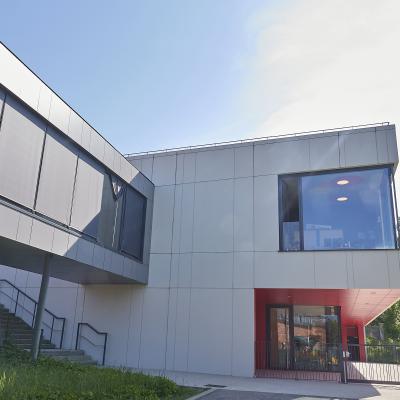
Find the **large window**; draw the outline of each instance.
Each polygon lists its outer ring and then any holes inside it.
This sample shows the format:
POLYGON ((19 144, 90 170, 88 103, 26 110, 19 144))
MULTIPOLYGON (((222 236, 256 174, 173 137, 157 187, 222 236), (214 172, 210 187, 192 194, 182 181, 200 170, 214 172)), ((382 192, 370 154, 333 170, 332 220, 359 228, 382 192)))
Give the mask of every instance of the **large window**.
POLYGON ((365 169, 317 174, 282 176, 280 180, 281 212, 281 250, 287 251, 300 250, 366 249, 386 249, 395 248, 394 217, 392 202, 391 175, 391 169, 385 168, 365 169))

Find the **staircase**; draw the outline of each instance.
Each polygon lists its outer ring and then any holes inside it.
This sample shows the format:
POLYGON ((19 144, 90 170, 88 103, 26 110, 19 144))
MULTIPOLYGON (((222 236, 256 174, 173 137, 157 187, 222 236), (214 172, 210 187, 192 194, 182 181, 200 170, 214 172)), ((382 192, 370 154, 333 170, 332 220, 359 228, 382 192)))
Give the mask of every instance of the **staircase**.
MULTIPOLYGON (((15 315, 2 305, 0 303, 0 327, 1 337, 8 340, 19 349, 30 351, 32 346, 33 332, 33 328, 19 317, 15 315)), ((40 355, 59 360, 68 361, 84 365, 97 365, 97 362, 87 355, 81 350, 69 350, 57 349, 55 345, 46 339, 42 338, 40 346, 40 355)))
MULTIPOLYGON (((33 334, 33 328, 20 318, 16 316, 0 304, 0 330, 2 331, 4 339, 7 339, 19 349, 30 350, 32 346, 33 334)), ((42 339, 41 344, 41 349, 55 349, 55 345, 46 339, 42 339)))

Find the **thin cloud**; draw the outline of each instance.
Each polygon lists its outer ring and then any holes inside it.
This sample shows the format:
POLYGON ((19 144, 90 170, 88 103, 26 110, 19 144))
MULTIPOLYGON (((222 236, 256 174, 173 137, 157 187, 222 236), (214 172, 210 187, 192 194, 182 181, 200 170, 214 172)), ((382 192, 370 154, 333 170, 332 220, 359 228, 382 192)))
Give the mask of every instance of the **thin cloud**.
POLYGON ((255 54, 247 64, 247 82, 243 97, 244 118, 256 120, 253 136, 263 136, 294 131, 324 128, 382 121, 400 122, 400 113, 398 103, 398 94, 400 86, 400 2, 396 0, 338 0, 334 1, 307 0, 288 3, 273 12, 269 6, 249 22, 249 33, 257 42, 255 54))

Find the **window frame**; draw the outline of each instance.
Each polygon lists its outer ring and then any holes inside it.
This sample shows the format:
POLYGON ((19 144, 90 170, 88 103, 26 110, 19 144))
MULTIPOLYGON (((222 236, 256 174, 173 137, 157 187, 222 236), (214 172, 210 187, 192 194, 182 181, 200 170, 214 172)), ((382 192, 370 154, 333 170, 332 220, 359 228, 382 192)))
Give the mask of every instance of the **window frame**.
POLYGON ((304 252, 314 252, 319 251, 323 252, 336 251, 371 251, 394 250, 400 249, 399 248, 398 211, 397 206, 396 191, 394 175, 394 164, 384 164, 380 165, 374 165, 362 167, 345 168, 341 168, 319 171, 314 171, 294 173, 290 173, 278 175, 278 198, 279 220, 279 252, 289 253, 304 252), (301 177, 308 176, 313 176, 326 175, 343 172, 365 171, 378 169, 388 169, 388 181, 390 193, 390 210, 393 220, 392 228, 394 237, 394 247, 385 249, 364 249, 348 248, 326 249, 304 249, 303 201, 301 179, 301 177), (297 177, 299 180, 298 190, 299 204, 299 220, 300 250, 285 250, 283 244, 283 204, 282 181, 285 177, 297 177))
POLYGON ((120 234, 118 240, 118 250, 120 253, 130 257, 136 260, 136 261, 143 262, 144 246, 145 240, 145 236, 147 213, 147 207, 148 199, 141 193, 137 190, 130 186, 126 186, 123 196, 123 208, 121 218, 120 234), (125 216, 126 211, 127 191, 131 190, 135 192, 144 199, 143 214, 143 218, 140 235, 141 236, 140 253, 139 257, 132 254, 122 249, 123 234, 126 221, 125 216))

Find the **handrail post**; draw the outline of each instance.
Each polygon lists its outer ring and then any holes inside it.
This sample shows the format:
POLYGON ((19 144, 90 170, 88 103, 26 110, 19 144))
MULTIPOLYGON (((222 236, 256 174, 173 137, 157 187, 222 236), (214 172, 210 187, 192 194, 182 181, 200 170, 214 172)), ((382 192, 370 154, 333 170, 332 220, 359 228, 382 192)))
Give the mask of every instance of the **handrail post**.
POLYGON ((76 341, 75 346, 75 350, 79 349, 78 348, 78 342, 79 338, 80 330, 81 323, 78 323, 77 330, 76 341))
POLYGON ((15 304, 14 315, 16 315, 18 303, 19 297, 19 292, 21 291, 17 290, 17 295, 15 304))
POLYGON ((54 324, 54 316, 52 316, 52 322, 50 336, 50 342, 51 342, 53 334, 54 324))
POLYGON ((32 317, 32 321, 31 326, 33 327, 36 315, 37 308, 37 304, 35 301, 34 306, 34 311, 32 317))
POLYGON ((104 366, 105 364, 105 358, 107 343, 108 334, 106 333, 105 334, 104 346, 103 351, 102 365, 104 366))
POLYGON ((59 348, 62 349, 63 340, 64 334, 65 322, 65 318, 63 318, 62 327, 60 342, 59 348))

